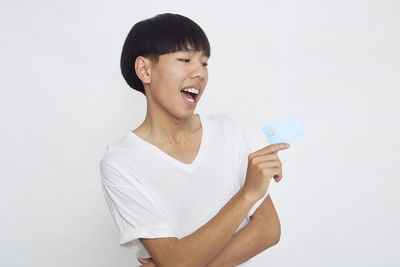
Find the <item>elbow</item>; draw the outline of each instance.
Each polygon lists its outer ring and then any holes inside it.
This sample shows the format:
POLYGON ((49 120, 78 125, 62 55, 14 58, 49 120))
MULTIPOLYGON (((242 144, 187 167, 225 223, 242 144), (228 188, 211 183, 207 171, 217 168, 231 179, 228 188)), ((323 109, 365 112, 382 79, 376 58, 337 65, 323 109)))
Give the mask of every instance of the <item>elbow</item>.
POLYGON ((278 244, 280 240, 280 236, 281 234, 280 230, 276 232, 272 235, 272 239, 271 242, 272 240, 272 245, 274 245, 278 244))
POLYGON ((257 226, 258 230, 259 243, 264 249, 264 250, 275 245, 279 243, 281 235, 281 226, 279 220, 280 219, 272 221, 274 222, 269 221, 268 220, 266 224, 264 219, 258 220, 255 218, 253 218, 254 222, 258 222, 256 228, 257 226))
POLYGON ((279 243, 281 235, 281 226, 279 220, 278 220, 271 229, 271 234, 272 238, 271 239, 272 245, 275 245, 279 243))
POLYGON ((266 248, 268 248, 276 245, 279 243, 281 235, 281 231, 280 224, 277 224, 272 227, 270 226, 267 230, 266 228, 265 240, 265 244, 266 248))
POLYGON ((278 244, 280 240, 280 232, 273 231, 269 230, 264 236, 262 243, 263 249, 264 250, 265 250, 278 244))
POLYGON ((270 224, 270 233, 272 246, 273 246, 279 243, 281 235, 281 226, 280 221, 277 215, 276 218, 272 224, 270 224))
POLYGON ((279 243, 281 235, 281 228, 279 222, 278 224, 272 231, 271 237, 272 237, 271 239, 272 245, 275 245, 279 243))
POLYGON ((281 225, 279 219, 279 217, 276 224, 277 226, 277 231, 276 229, 277 235, 277 242, 279 242, 281 234, 281 225))

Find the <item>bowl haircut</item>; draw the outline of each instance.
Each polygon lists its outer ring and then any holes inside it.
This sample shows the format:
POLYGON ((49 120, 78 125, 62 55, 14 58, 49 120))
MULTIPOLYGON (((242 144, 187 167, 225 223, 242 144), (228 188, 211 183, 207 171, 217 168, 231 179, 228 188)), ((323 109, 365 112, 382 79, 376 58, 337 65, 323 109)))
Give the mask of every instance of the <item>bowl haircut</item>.
POLYGON ((159 56, 164 54, 187 50, 189 46, 199 52, 203 52, 205 56, 210 57, 210 45, 207 36, 198 24, 186 17, 178 14, 164 13, 136 23, 131 29, 127 36, 123 46, 120 63, 121 71, 124 78, 130 87, 146 95, 142 82, 137 76, 135 70, 135 61, 138 56, 142 56, 148 58, 156 64, 159 60, 159 56))

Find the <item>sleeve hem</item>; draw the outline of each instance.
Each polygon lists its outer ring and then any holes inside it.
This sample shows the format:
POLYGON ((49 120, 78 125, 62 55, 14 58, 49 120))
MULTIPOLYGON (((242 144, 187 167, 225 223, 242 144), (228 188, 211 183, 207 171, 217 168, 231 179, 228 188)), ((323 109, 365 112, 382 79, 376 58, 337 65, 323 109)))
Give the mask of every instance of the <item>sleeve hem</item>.
POLYGON ((261 204, 270 193, 269 194, 269 190, 268 189, 264 197, 257 201, 253 206, 249 212, 247 216, 249 218, 250 218, 261 204))
POLYGON ((146 226, 130 230, 125 233, 121 234, 120 245, 126 247, 132 247, 132 241, 136 240, 139 241, 139 238, 152 238, 173 237, 177 237, 177 236, 174 231, 169 224, 165 223, 154 226, 146 226))

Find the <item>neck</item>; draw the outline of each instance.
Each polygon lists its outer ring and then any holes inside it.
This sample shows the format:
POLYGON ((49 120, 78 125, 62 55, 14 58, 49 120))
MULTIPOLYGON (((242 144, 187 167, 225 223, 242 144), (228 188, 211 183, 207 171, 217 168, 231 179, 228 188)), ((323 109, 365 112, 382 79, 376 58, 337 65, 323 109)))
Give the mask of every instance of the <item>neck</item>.
POLYGON ((148 107, 145 119, 135 132, 140 133, 141 136, 153 143, 160 143, 167 144, 180 145, 189 141, 195 131, 201 128, 201 124, 197 122, 199 122, 198 114, 189 113, 183 117, 182 116, 178 116, 169 112, 165 112, 165 110, 157 109, 149 109, 149 104, 148 107))
POLYGON ((146 91, 147 105, 147 111, 145 119, 141 125, 134 131, 140 133, 142 137, 155 143, 171 144, 178 145, 185 143, 187 143, 195 131, 198 130, 200 125, 197 114, 190 113, 186 112, 183 116, 172 112, 157 104, 153 101, 150 92, 146 91))

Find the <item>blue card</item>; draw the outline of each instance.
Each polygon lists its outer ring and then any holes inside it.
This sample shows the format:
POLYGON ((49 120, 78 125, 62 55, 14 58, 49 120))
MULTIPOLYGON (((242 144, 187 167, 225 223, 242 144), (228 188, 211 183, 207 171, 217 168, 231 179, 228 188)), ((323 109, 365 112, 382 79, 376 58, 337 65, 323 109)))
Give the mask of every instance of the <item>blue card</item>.
POLYGON ((304 134, 304 130, 296 113, 288 116, 284 118, 262 127, 262 129, 266 137, 269 144, 282 143, 287 143, 292 140, 301 136, 304 134))

